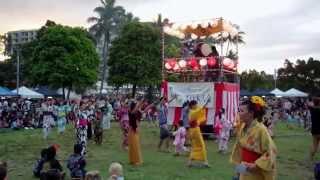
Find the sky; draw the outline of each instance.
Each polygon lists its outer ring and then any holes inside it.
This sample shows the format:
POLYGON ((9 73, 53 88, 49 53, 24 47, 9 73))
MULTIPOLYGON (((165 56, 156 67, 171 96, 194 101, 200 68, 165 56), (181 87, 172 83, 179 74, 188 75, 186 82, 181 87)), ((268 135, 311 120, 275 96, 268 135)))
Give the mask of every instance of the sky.
MULTIPOLYGON (((241 46, 239 52, 240 70, 255 69, 260 71, 263 70, 269 73, 273 73, 275 68, 282 67, 285 59, 289 59, 294 61, 299 58, 306 59, 313 57, 320 60, 320 0, 244 0, 239 1, 235 0, 196 0, 198 1, 186 0, 118 0, 117 4, 123 6, 127 11, 131 12, 142 21, 153 21, 160 12, 164 18, 168 18, 173 22, 191 22, 195 20, 201 20, 222 17, 239 25, 242 30, 246 33, 245 38, 246 44, 241 46)), ((100 4, 100 0, 0 0, 0 34, 13 30, 30 29, 36 29, 41 27, 47 19, 53 20, 64 25, 89 27, 91 25, 86 22, 87 17, 94 16, 93 9, 100 4)))

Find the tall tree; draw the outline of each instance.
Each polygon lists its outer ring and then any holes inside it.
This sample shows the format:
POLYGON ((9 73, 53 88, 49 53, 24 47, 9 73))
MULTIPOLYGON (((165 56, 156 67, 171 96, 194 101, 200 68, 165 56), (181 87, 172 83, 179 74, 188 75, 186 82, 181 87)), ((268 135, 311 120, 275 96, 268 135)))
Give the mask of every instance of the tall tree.
POLYGON ((320 61, 310 57, 307 61, 299 59, 294 63, 287 59, 284 63, 284 67, 278 69, 278 83, 280 88, 284 89, 297 88, 305 91, 312 94, 317 94, 320 90, 320 61))
POLYGON ((161 79, 160 37, 159 29, 147 23, 131 22, 124 26, 119 36, 114 40, 111 48, 110 49, 110 60, 107 62, 110 67, 110 72, 108 80, 111 84, 115 85, 120 86, 127 84, 132 84, 133 86, 132 95, 135 96, 137 86, 143 86, 156 85, 160 83, 161 79))
POLYGON ((271 89, 273 88, 272 84, 273 85, 272 75, 269 75, 267 74, 263 71, 259 72, 255 70, 248 70, 250 71, 245 71, 240 74, 240 85, 242 89, 247 89, 245 90, 253 91, 260 88, 263 89, 271 89))
POLYGON ((14 88, 16 86, 14 86, 16 82, 16 67, 14 63, 13 63, 14 61, 10 59, 7 59, 3 61, 0 61, 0 85, 2 85, 6 87, 14 88))
POLYGON ((28 80, 35 85, 47 85, 58 88, 68 89, 68 93, 67 97, 69 98, 69 94, 70 90, 77 90, 92 86, 96 82, 98 69, 99 59, 95 49, 94 44, 90 38, 88 38, 88 32, 80 28, 74 28, 58 25, 53 25, 55 26, 46 27, 46 30, 39 36, 37 41, 24 48, 25 52, 27 50, 32 51, 23 55, 26 55, 26 60, 28 80))
POLYGON ((131 12, 126 14, 125 9, 121 6, 115 6, 116 0, 101 0, 101 6, 95 8, 94 11, 98 15, 95 17, 89 17, 87 21, 90 23, 94 23, 89 30, 94 36, 99 43, 101 40, 103 45, 102 50, 102 62, 103 64, 101 76, 101 80, 100 95, 103 89, 104 83, 106 76, 107 66, 108 52, 112 38, 116 36, 121 28, 125 23, 129 21, 136 20, 131 12))

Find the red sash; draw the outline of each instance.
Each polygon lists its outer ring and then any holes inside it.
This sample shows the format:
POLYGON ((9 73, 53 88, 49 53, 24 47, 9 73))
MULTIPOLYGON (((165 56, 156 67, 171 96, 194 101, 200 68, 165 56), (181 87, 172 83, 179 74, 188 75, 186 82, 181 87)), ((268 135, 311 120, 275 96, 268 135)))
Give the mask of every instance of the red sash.
POLYGON ((245 148, 241 148, 241 153, 242 161, 249 163, 253 163, 262 156, 260 155, 262 154, 259 154, 255 152, 249 150, 245 148))

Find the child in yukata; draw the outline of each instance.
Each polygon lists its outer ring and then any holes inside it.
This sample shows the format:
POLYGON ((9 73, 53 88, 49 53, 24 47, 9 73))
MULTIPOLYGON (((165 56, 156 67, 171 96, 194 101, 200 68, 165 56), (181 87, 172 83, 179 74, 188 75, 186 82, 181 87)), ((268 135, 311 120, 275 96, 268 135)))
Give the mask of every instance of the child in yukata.
POLYGON ((187 148, 185 147, 186 133, 187 135, 186 129, 183 125, 183 121, 179 121, 178 126, 179 124, 179 126, 178 130, 173 133, 174 137, 175 135, 175 139, 173 143, 173 144, 175 147, 175 155, 177 155, 177 156, 186 151, 187 151, 187 148))

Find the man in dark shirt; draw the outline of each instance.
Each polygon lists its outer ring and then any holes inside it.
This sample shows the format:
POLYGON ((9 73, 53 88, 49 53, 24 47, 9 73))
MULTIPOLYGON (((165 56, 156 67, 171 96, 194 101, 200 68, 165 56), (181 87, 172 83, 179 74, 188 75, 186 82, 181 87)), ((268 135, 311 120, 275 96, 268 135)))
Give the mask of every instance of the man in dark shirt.
POLYGON ((311 151, 310 156, 311 160, 312 160, 314 156, 318 149, 320 142, 320 122, 319 117, 320 119, 320 99, 318 98, 314 98, 313 101, 313 103, 311 102, 308 104, 311 115, 311 132, 313 139, 313 146, 311 147, 311 151))

